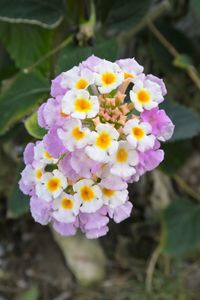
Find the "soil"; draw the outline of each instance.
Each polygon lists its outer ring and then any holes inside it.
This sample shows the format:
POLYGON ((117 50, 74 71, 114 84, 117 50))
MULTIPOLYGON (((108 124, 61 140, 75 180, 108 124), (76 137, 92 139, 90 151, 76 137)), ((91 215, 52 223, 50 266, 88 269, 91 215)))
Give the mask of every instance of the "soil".
POLYGON ((49 229, 33 222, 30 218, 25 218, 27 219, 11 222, 7 222, 0 227, 1 236, 0 253, 0 295, 9 300, 31 286, 38 286, 42 295, 43 299, 52 299, 64 291, 69 290, 70 292, 73 290, 74 280, 72 275, 65 265, 61 252, 53 240, 49 229))

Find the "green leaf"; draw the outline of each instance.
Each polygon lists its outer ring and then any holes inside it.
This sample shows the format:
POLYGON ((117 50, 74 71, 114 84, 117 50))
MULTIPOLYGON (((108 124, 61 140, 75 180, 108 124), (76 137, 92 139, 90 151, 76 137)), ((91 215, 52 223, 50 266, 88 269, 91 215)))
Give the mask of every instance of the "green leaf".
POLYGON ((179 54, 177 58, 176 56, 176 58, 173 62, 173 64, 177 67, 184 69, 188 69, 189 66, 193 65, 193 62, 191 57, 185 54, 180 54, 180 56, 179 54))
POLYGON ((170 204, 170 206, 164 211, 163 216, 163 231, 161 243, 162 247, 164 253, 168 254, 177 255, 186 254, 191 251, 196 249, 200 244, 200 205, 193 202, 187 199, 178 199, 170 204))
POLYGON ((161 163, 160 167, 162 171, 169 175, 174 175, 184 164, 191 156, 193 149, 192 144, 190 140, 185 140, 187 141, 181 141, 163 144, 162 147, 165 153, 165 158, 163 162, 161 163))
MULTIPOLYGON (((21 24, 14 24, 16 25, 0 22, 0 39, 9 53, 11 57, 15 62, 18 68, 27 68, 38 60, 44 55, 51 49, 52 39, 52 32, 49 30, 41 28, 36 26, 21 24)), ((44 72, 49 70, 49 64, 50 60, 48 59, 43 62, 43 63, 39 65, 38 69, 44 72)))
POLYGON ((35 73, 24 74, 20 73, 15 79, 11 85, 0 97, 0 109, 1 113, 0 124, 0 134, 5 133, 9 128, 13 124, 18 121, 26 115, 33 111, 41 100, 49 90, 49 84, 48 80, 42 77, 35 73))
POLYGON ((46 1, 34 0, 14 0, 10 1, 4 0, 0 0, 0 20, 12 23, 17 23, 36 24, 43 27, 49 28, 53 28, 59 25, 63 18, 65 8, 63 0, 50 0, 46 1))
POLYGON ((126 30, 132 27, 132 28, 138 24, 148 11, 153 1, 149 0, 137 0, 133 1, 119 0, 115 0, 112 9, 108 15, 105 25, 106 28, 118 30, 126 30))
POLYGON ((39 291, 37 287, 33 287, 31 288, 27 291, 23 293, 14 299, 17 300, 38 300, 39 298, 39 291))
POLYGON ((20 179, 20 174, 24 167, 24 165, 20 164, 19 165, 16 171, 15 180, 9 198, 8 196, 7 209, 7 216, 10 218, 17 218, 26 213, 29 211, 29 196, 25 195, 20 191, 18 183, 20 179))
POLYGON ((25 127, 29 134, 35 138, 40 139, 42 139, 44 135, 45 135, 47 131, 43 128, 41 128, 38 124, 37 114, 36 112, 31 115, 31 116, 26 119, 25 123, 25 127))
POLYGON ((75 46, 71 44, 65 47, 60 53, 59 59, 58 59, 56 71, 59 73, 67 70, 78 64, 82 61, 86 59, 91 55, 93 54, 102 58, 109 60, 116 60, 118 57, 118 45, 116 39, 111 39, 107 41, 103 41, 96 44, 92 47, 75 47, 75 46))
POLYGON ((200 133, 200 116, 189 108, 173 101, 171 101, 168 99, 162 103, 160 107, 166 110, 166 112, 172 120, 175 125, 175 132, 169 142, 182 140, 194 137, 200 133))

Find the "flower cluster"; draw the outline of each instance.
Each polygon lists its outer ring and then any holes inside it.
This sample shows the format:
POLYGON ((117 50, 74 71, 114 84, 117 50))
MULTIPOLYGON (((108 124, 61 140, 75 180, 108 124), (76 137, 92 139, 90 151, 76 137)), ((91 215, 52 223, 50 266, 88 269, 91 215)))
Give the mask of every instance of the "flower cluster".
POLYGON ((27 144, 24 154, 25 169, 21 172, 20 188, 24 193, 30 195, 30 209, 34 220, 46 226, 50 221, 54 229, 62 235, 74 235, 79 227, 87 238, 95 238, 105 235, 108 231, 108 223, 111 218, 118 223, 130 216, 132 204, 128 199, 128 183, 136 182, 144 173, 157 167, 164 158, 164 152, 160 148, 160 143, 170 138, 173 134, 174 126, 164 110, 160 110, 158 106, 164 99, 167 90, 162 80, 152 75, 144 75, 142 66, 137 63, 134 58, 119 60, 113 63, 91 55, 87 60, 58 76, 52 81, 51 92, 51 98, 40 106, 38 113, 38 121, 40 126, 48 130, 42 141, 27 144))

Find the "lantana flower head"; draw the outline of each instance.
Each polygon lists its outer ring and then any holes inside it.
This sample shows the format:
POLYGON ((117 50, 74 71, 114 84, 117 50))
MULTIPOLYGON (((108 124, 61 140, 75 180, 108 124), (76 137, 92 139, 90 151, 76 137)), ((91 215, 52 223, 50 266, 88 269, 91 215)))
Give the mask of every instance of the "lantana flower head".
POLYGON ((138 181, 143 174, 156 168, 165 157, 160 143, 170 139, 173 133, 174 125, 163 109, 159 109, 159 105, 164 99, 166 89, 163 80, 151 74, 144 74, 144 69, 134 58, 128 59, 121 59, 115 62, 111 62, 92 55, 87 60, 59 75, 52 81, 51 96, 38 110, 38 124, 48 131, 42 140, 27 145, 24 151, 24 159, 25 167, 21 174, 19 186, 24 193, 30 195, 30 210, 35 221, 43 225, 51 223, 54 230, 65 236, 74 235, 79 228, 88 238, 97 238, 106 234, 109 229, 108 224, 111 219, 118 224, 130 216, 133 205, 129 199, 128 192, 128 184, 138 181))

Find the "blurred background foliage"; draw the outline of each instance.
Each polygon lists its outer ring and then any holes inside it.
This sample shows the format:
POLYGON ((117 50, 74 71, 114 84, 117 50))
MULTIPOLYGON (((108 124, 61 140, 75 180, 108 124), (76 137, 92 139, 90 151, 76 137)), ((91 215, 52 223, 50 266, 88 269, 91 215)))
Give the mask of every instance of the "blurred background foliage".
POLYGON ((36 0, 0 0, 0 167, 0 228, 1 232, 0 245, 0 295, 0 299, 34 300, 41 299, 108 299, 125 300, 161 299, 200 300, 199 248, 200 244, 200 144, 199 140, 200 124, 200 0, 136 0, 132 1, 120 0, 50 0, 46 1, 36 0), (23 284, 8 276, 4 272, 5 267, 1 262, 1 256, 10 264, 10 252, 24 254, 23 249, 27 242, 23 240, 24 233, 32 232, 31 238, 35 237, 35 226, 28 216, 28 199, 19 191, 17 183, 22 169, 22 154, 25 144, 32 140, 41 138, 46 132, 38 127, 36 112, 38 105, 49 97, 50 81, 58 74, 78 64, 92 54, 114 61, 119 58, 134 57, 145 67, 145 72, 155 74, 163 78, 167 86, 168 92, 167 99, 162 105, 172 119, 176 126, 173 138, 163 146, 165 150, 165 160, 155 172, 148 174, 138 183, 130 187, 130 194, 135 205, 135 210, 131 219, 111 228, 111 233, 102 240, 101 244, 107 255, 109 273, 105 282, 92 289, 68 286, 69 291, 66 295, 66 286, 54 286, 47 282, 48 292, 41 284, 40 274, 31 281, 35 285, 23 294, 22 291, 30 286, 30 282, 23 284), (55 292, 65 296, 55 298, 55 292), (11 289, 12 280, 16 283, 11 289), (6 252, 10 246, 13 250, 6 252))

